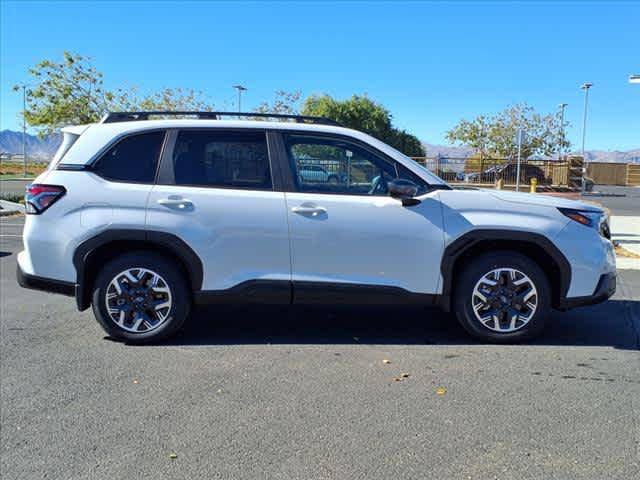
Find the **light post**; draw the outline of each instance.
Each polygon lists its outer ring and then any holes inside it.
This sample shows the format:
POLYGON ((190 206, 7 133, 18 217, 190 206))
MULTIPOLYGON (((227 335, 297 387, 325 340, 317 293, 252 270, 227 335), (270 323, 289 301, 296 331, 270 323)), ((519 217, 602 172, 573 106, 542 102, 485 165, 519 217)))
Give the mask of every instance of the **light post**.
POLYGON ((522 128, 518 128, 516 133, 517 135, 517 145, 518 151, 517 156, 516 179, 516 191, 519 192, 520 184, 521 162, 521 148, 522 144, 525 139, 525 132, 522 128))
POLYGON ((559 151, 559 155, 558 160, 561 161, 562 159, 562 150, 564 142, 565 135, 564 132, 564 114, 565 108, 569 105, 566 103, 561 103, 560 105, 559 103, 560 113, 560 134, 559 151))
POLYGON ((23 119, 22 146, 22 150, 24 170, 23 169, 24 177, 28 176, 27 175, 27 167, 26 144, 26 92, 27 84, 22 83, 15 88, 22 88, 23 104, 23 119))
POLYGON ((583 170, 582 181, 582 191, 584 192, 585 188, 585 184, 584 175, 586 172, 585 144, 586 132, 587 119, 588 99, 589 91, 593 84, 591 83, 584 83, 581 87, 581 89, 585 90, 585 97, 583 118, 582 145, 583 170))
POLYGON ((247 90, 247 88, 239 84, 238 85, 234 85, 232 88, 236 89, 238 93, 238 113, 241 113, 241 96, 242 92, 247 90))

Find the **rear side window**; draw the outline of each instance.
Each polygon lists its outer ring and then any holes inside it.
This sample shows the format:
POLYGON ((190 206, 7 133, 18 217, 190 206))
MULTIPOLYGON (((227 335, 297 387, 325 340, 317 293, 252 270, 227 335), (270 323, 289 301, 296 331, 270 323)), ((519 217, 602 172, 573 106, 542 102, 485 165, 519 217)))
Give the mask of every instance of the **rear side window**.
POLYGON ((183 185, 263 190, 272 188, 272 183, 266 138, 264 132, 234 132, 196 130, 192 131, 181 131, 177 137, 172 159, 173 165, 174 181, 176 185, 183 185))
POLYGON ((98 160, 93 170, 97 174, 106 179, 122 182, 141 183, 153 183, 164 136, 164 131, 157 131, 129 136, 119 141, 98 160))

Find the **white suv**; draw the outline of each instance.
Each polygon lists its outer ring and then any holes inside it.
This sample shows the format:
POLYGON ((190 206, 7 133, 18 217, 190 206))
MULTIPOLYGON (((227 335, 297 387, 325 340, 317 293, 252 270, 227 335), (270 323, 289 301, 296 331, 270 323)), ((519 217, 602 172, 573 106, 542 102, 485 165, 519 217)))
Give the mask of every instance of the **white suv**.
POLYGON ((221 303, 370 304, 430 304, 454 311, 467 332, 482 339, 497 342, 521 341, 541 332, 552 308, 561 310, 607 300, 615 290, 615 257, 604 212, 592 205, 546 196, 489 190, 456 190, 409 158, 368 135, 317 118, 265 115, 272 121, 242 120, 221 120, 224 114, 202 113, 191 119, 149 120, 150 112, 110 113, 98 124, 63 128, 63 142, 49 168, 28 187, 24 248, 18 257, 18 281, 22 286, 74 296, 80 311, 92 306, 96 318, 111 337, 134 343, 156 341, 175 333, 188 317, 192 305, 221 303), (344 182, 307 182, 300 172, 308 158, 324 158, 345 173, 344 182))

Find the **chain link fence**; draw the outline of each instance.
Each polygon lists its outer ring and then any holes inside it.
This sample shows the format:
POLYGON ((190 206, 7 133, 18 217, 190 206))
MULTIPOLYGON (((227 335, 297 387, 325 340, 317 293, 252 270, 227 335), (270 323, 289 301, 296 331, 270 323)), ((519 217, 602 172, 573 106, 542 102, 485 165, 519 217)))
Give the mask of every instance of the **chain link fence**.
MULTIPOLYGON (((421 164, 447 182, 480 185, 494 185, 500 180, 504 181, 504 185, 511 186, 515 185, 518 177, 516 161, 506 158, 462 158, 438 156, 439 157, 413 157, 413 160, 421 164)), ((550 186, 554 185, 565 186, 569 184, 569 173, 571 162, 569 158, 561 160, 522 160, 520 167, 520 185, 529 185, 534 178, 540 186, 550 186)))

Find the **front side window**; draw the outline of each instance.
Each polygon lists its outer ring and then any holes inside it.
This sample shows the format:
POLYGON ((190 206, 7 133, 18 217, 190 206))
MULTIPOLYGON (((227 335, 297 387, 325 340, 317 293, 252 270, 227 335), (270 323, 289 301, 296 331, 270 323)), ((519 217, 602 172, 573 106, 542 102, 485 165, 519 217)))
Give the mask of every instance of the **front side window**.
POLYGON ((93 169, 95 173, 106 179, 121 182, 146 183, 153 183, 157 164, 165 134, 164 130, 153 132, 133 135, 126 137, 119 141, 112 147, 98 160, 93 169))
POLYGON ((303 192, 388 196, 387 182, 398 178, 404 178, 417 182, 426 189, 426 184, 407 169, 369 151, 354 143, 338 138, 290 134, 285 137, 285 141, 290 163, 298 191, 303 192))
POLYGON ((172 158, 175 184, 180 185, 254 189, 272 189, 272 183, 266 138, 264 132, 234 132, 195 130, 179 132, 174 149, 172 158))

